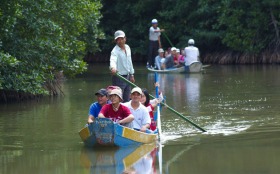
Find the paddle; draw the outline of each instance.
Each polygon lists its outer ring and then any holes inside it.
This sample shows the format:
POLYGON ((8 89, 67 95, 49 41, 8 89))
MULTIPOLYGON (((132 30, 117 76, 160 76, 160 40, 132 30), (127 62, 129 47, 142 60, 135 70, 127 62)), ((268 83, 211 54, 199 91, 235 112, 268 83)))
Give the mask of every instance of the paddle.
POLYGON ((174 47, 174 46, 171 42, 168 37, 165 33, 166 32, 162 32, 163 34, 166 38, 171 46, 174 47))
MULTIPOLYGON (((199 129, 203 132, 205 132, 207 131, 197 125, 189 119, 184 116, 169 106, 165 103, 161 102, 161 104, 162 104, 168 108, 169 110, 173 112, 180 117, 191 124, 195 127, 199 129)), ((131 85, 135 87, 139 87, 138 86, 128 80, 120 75, 121 74, 117 73, 115 74, 121 79, 125 81, 131 85)), ((155 98, 155 97, 150 94, 149 95, 150 97, 155 98)))

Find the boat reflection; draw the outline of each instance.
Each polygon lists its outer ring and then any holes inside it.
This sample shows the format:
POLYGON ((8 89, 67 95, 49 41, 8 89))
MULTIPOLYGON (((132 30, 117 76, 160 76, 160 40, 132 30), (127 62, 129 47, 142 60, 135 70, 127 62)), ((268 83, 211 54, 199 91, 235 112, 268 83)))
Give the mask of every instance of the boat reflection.
POLYGON ((189 109, 189 113, 192 115, 199 112, 199 108, 200 94, 200 87, 202 76, 201 72, 200 74, 186 74, 185 76, 186 82, 185 80, 186 92, 186 96, 187 104, 189 109))
MULTIPOLYGON (((174 103, 173 107, 171 104, 171 106, 175 109, 182 108, 186 108, 188 111, 188 115, 195 115, 199 112, 200 92, 200 86, 202 81, 203 75, 202 73, 195 73, 193 74, 158 74, 160 89, 167 98, 167 103, 172 104, 170 103, 174 103)), ((148 81, 154 81, 154 73, 149 73, 148 76, 148 81)), ((152 89, 152 86, 149 87, 152 89)))
POLYGON ((114 147, 99 147, 94 149, 90 149, 85 147, 81 150, 81 162, 84 167, 89 170, 89 173, 100 174, 119 174, 142 173, 152 173, 151 171, 155 170, 156 150, 156 144, 143 144, 145 145, 138 146, 120 147, 122 148, 114 147))

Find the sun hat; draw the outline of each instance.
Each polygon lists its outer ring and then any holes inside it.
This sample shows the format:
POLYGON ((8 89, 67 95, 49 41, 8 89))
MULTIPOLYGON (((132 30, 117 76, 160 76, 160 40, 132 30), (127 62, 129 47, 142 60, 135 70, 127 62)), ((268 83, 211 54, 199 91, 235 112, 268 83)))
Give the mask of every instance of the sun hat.
POLYGON ((189 39, 188 42, 188 44, 194 44, 195 43, 193 39, 189 39))
POLYGON ((158 23, 157 19, 154 19, 150 22, 153 24, 154 24, 158 23))
POLYGON ((122 89, 118 86, 109 86, 106 88, 108 92, 108 90, 118 89, 122 89))
POLYGON ((116 31, 114 35, 115 39, 115 40, 120 37, 125 37, 125 33, 121 30, 117 30, 119 31, 116 31))
POLYGON ((110 96, 114 94, 118 96, 121 100, 123 100, 122 95, 122 90, 120 89, 114 89, 110 92, 109 96, 110 94, 110 96))
POLYGON ((108 93, 106 89, 103 88, 99 90, 95 93, 95 95, 99 95, 106 96, 108 95, 108 93))
POLYGON ((161 48, 159 48, 158 51, 159 53, 163 53, 165 51, 161 48))
POLYGON ((142 95, 143 93, 141 88, 137 87, 136 87, 131 90, 131 94, 134 94, 132 93, 137 92, 142 95))
POLYGON ((176 49, 177 48, 173 47, 172 46, 171 51, 176 51, 176 49))

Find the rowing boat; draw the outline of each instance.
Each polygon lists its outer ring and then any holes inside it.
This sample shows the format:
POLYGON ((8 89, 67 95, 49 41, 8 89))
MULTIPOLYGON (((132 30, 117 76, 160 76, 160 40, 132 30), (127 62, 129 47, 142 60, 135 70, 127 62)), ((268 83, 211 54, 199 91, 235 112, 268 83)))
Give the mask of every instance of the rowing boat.
POLYGON ((79 134, 85 145, 89 147, 98 146, 115 146, 124 147, 132 145, 138 145, 151 143, 156 141, 158 135, 154 134, 149 134, 138 131, 135 130, 127 127, 125 127, 114 122, 107 118, 96 118, 93 123, 89 124, 87 124, 84 128, 80 130, 79 134))
POLYGON ((202 68, 207 66, 204 66, 203 66, 201 62, 197 61, 195 62, 193 62, 188 66, 175 67, 162 70, 153 69, 149 67, 147 69, 152 72, 165 73, 198 73, 202 71, 204 69, 202 68))

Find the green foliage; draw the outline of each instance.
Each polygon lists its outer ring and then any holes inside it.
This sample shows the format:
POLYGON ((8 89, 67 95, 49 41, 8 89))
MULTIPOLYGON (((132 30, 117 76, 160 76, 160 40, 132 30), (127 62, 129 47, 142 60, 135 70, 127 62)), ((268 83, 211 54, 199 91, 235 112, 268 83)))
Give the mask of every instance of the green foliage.
MULTIPOLYGON (((113 1, 107 0, 103 0, 104 7, 102 10, 103 17, 101 24, 107 37, 101 44, 101 49, 105 52, 109 52, 113 46, 113 32, 119 29, 124 30, 128 38, 127 42, 131 46, 134 53, 147 54, 148 42, 148 30, 150 26, 150 22, 154 18, 158 19, 160 28, 164 28, 168 37, 175 46, 180 48, 186 46, 188 39, 193 38, 202 52, 206 52, 230 50, 247 53, 257 53, 269 49, 279 50, 280 40, 279 36, 280 34, 279 28, 280 14, 279 16, 280 1, 274 0, 221 0, 217 1, 211 0, 179 0, 175 1, 165 0, 148 0, 142 1, 138 0, 134 1, 122 0, 113 1)), ((166 48, 171 46, 166 38, 162 35, 162 39, 163 47, 166 48)))
POLYGON ((0 62, 1 66, 0 73, 0 89, 5 90, 20 92, 29 93, 34 95, 43 94, 47 94, 47 91, 42 88, 42 84, 44 83, 44 79, 40 72, 36 70, 28 70, 21 67, 28 66, 23 62, 19 61, 15 58, 8 54, 0 53, 0 62))
POLYGON ((104 38, 104 35, 98 26, 101 15, 100 10, 102 6, 98 0, 82 0, 78 1, 74 0, 63 1, 51 0, 4 0, 0 6, 0 40, 1 62, 5 63, 5 67, 1 65, 1 89, 8 90, 23 91, 27 93, 36 94, 46 93, 42 85, 47 81, 52 81, 57 72, 63 71, 65 75, 72 77, 85 71, 87 66, 83 59, 86 52, 95 52, 99 49, 98 40, 104 38), (17 64, 14 65, 6 59, 16 60, 17 64))

